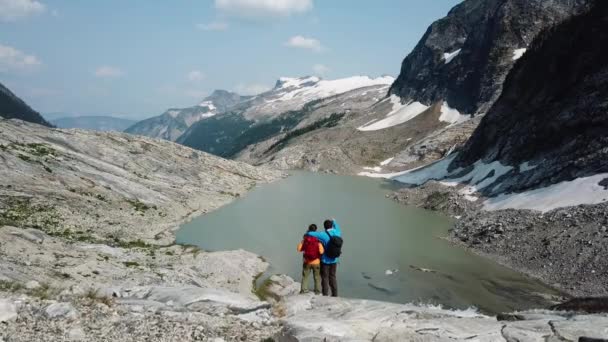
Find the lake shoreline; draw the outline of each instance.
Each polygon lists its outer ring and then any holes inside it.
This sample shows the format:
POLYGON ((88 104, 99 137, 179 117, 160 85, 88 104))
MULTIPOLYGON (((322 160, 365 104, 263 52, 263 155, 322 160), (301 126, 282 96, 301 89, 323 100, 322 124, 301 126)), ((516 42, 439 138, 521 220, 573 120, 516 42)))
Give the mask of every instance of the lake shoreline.
POLYGON ((404 187, 394 192, 389 198, 404 205, 411 205, 439 212, 457 219, 447 238, 451 242, 476 254, 535 279, 572 297, 601 296, 608 296, 608 287, 602 284, 608 284, 608 260, 594 257, 600 255, 608 255, 608 233, 606 233, 608 204, 588 205, 557 209, 547 213, 542 213, 529 210, 517 210, 483 211, 480 201, 471 202, 458 192, 458 187, 449 187, 433 181, 424 185, 411 188, 404 187))
POLYGON ((340 268, 341 296, 398 303, 431 303, 461 310, 474 305, 487 314, 549 306, 556 303, 559 293, 535 280, 466 250, 445 239, 454 220, 440 213, 413 207, 406 209, 386 197, 396 186, 376 179, 295 171, 290 178, 260 187, 231 204, 187 223, 176 234, 177 243, 195 245, 204 250, 231 250, 241 248, 263 256, 271 265, 264 278, 277 274, 284 274, 299 280, 301 256, 295 252, 295 246, 311 221, 320 226, 323 218, 333 216, 337 218, 348 241, 340 268), (370 250, 369 242, 384 247, 361 259, 359 251, 370 250), (268 240, 268 227, 277 227, 272 232, 272 239, 268 240))

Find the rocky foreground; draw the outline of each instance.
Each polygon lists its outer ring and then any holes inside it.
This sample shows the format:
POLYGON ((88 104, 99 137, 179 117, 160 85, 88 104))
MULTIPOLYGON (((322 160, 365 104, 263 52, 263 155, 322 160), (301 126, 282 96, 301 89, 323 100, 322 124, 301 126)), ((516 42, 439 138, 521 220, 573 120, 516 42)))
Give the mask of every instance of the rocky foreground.
POLYGON ((252 284, 256 276, 265 271, 268 265, 256 255, 243 251, 206 253, 195 247, 174 245, 173 231, 184 221, 227 204, 257 185, 280 178, 280 173, 222 159, 168 142, 116 133, 99 133, 77 130, 57 130, 13 120, 1 120, 0 125, 0 321, 0 340, 9 341, 98 340, 102 341, 183 340, 206 340, 220 336, 227 339, 257 341, 275 334, 278 328, 268 304, 259 300, 252 292, 252 284))

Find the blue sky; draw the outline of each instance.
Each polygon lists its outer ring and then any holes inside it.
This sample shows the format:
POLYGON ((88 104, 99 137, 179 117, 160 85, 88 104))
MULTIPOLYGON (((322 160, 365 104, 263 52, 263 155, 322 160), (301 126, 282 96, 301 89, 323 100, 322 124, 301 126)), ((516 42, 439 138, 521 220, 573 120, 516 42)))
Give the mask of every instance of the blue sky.
POLYGON ((446 14, 459 0, 182 0, 176 1, 132 0, 77 1, 73 0, 0 0, 0 81, 41 113, 64 112, 84 115, 109 114, 123 117, 140 118, 158 115, 168 108, 194 105, 214 89, 226 89, 249 94, 271 87, 279 76, 319 75, 325 78, 337 78, 358 75, 379 76, 385 74, 397 76, 402 60, 416 44, 430 23, 446 14))

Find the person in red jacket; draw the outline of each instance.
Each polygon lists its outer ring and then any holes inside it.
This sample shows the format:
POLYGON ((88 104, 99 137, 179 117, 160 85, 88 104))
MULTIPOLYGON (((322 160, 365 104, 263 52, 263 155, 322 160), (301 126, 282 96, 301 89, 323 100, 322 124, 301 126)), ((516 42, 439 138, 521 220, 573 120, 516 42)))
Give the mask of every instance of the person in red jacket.
MULTIPOLYGON (((309 275, 312 270, 314 281, 314 290, 315 294, 320 294, 321 284, 321 274, 320 269, 321 257, 324 252, 324 248, 321 242, 316 237, 305 235, 302 241, 298 244, 297 248, 298 252, 303 252, 303 269, 302 274, 301 289, 300 293, 307 293, 308 291, 309 275)), ((311 224, 308 229, 308 232, 315 232, 317 228, 316 224, 311 224)))

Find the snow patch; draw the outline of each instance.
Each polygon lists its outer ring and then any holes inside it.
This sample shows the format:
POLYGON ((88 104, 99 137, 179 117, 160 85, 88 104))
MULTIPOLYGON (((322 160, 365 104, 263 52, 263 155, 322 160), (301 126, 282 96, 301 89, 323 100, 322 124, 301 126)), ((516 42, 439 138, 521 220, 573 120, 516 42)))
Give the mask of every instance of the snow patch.
POLYGON ((299 78, 281 77, 279 79, 279 83, 277 84, 277 88, 283 88, 300 87, 308 83, 316 83, 322 80, 318 77, 314 76, 310 76, 310 77, 299 78))
POLYGON ((526 172, 536 168, 539 165, 530 165, 528 161, 527 161, 523 163, 519 166, 519 167, 520 172, 526 172))
POLYGON ((394 156, 393 158, 389 158, 385 160, 380 163, 380 166, 385 166, 391 163, 394 159, 394 156))
POLYGON ((178 116, 179 115, 181 111, 179 110, 170 110, 166 113, 168 114, 172 117, 174 118, 178 116))
POLYGON ((199 104, 200 107, 208 107, 209 111, 215 111, 216 109, 212 101, 204 101, 199 104))
POLYGON ((286 101, 295 98, 303 98, 309 101, 324 98, 343 93, 356 89, 366 87, 378 85, 391 85, 394 81, 394 77, 386 76, 373 79, 366 76, 356 76, 347 78, 332 80, 322 80, 317 77, 311 77, 299 79, 280 78, 281 85, 278 89, 284 89, 294 87, 299 87, 299 89, 292 90, 284 92, 282 96, 274 101, 286 101), (305 86, 303 85, 313 83, 313 85, 305 86))
POLYGON ((402 124, 414 118, 429 108, 429 107, 419 102, 411 102, 405 105, 401 103, 401 99, 395 95, 391 95, 390 100, 392 104, 392 110, 387 114, 385 118, 374 123, 365 125, 358 128, 361 131, 373 131, 387 128, 402 124))
POLYGON ((445 64, 449 64, 452 60, 460 54, 461 50, 462 49, 459 49, 449 53, 444 53, 443 58, 445 62, 445 64))
POLYGON ((441 183, 447 186, 455 186, 463 183, 470 184, 459 192, 469 200, 476 201, 479 199, 472 195, 476 192, 494 183, 497 179, 511 171, 514 167, 502 165, 498 160, 491 163, 485 163, 480 160, 473 164, 473 168, 469 173, 457 178, 453 177, 463 171, 461 167, 450 172, 449 173, 448 168, 452 161, 457 157, 458 153, 454 153, 443 159, 432 164, 401 172, 384 174, 363 172, 358 175, 376 178, 384 178, 393 179, 402 183, 414 185, 421 185, 429 181, 434 180, 442 181, 441 183))
POLYGON ((462 114, 457 110, 450 107, 446 101, 444 101, 441 108, 441 114, 439 118, 440 121, 448 123, 452 125, 467 121, 472 117, 466 114, 462 114))
POLYGON ((372 171, 377 172, 381 172, 382 170, 382 168, 380 167, 363 167, 364 170, 372 171))
POLYGON ((458 154, 453 154, 439 161, 429 165, 403 172, 396 177, 394 179, 402 183, 417 185, 423 184, 431 180, 438 180, 446 178, 449 174, 448 167, 458 154))
POLYGON ((484 202, 484 209, 488 210, 513 209, 530 209, 545 212, 558 208, 583 204, 596 204, 608 201, 608 190, 598 184, 604 179, 608 178, 608 173, 604 173, 588 177, 579 178, 572 181, 561 182, 550 186, 521 193, 501 195, 489 199, 484 202))
POLYGON ((385 275, 389 276, 392 275, 393 275, 399 272, 399 270, 397 269, 390 269, 385 271, 385 275))
POLYGON ((521 49, 516 49, 513 51, 513 55, 512 59, 515 61, 519 59, 524 55, 527 50, 527 48, 519 48, 521 49))

